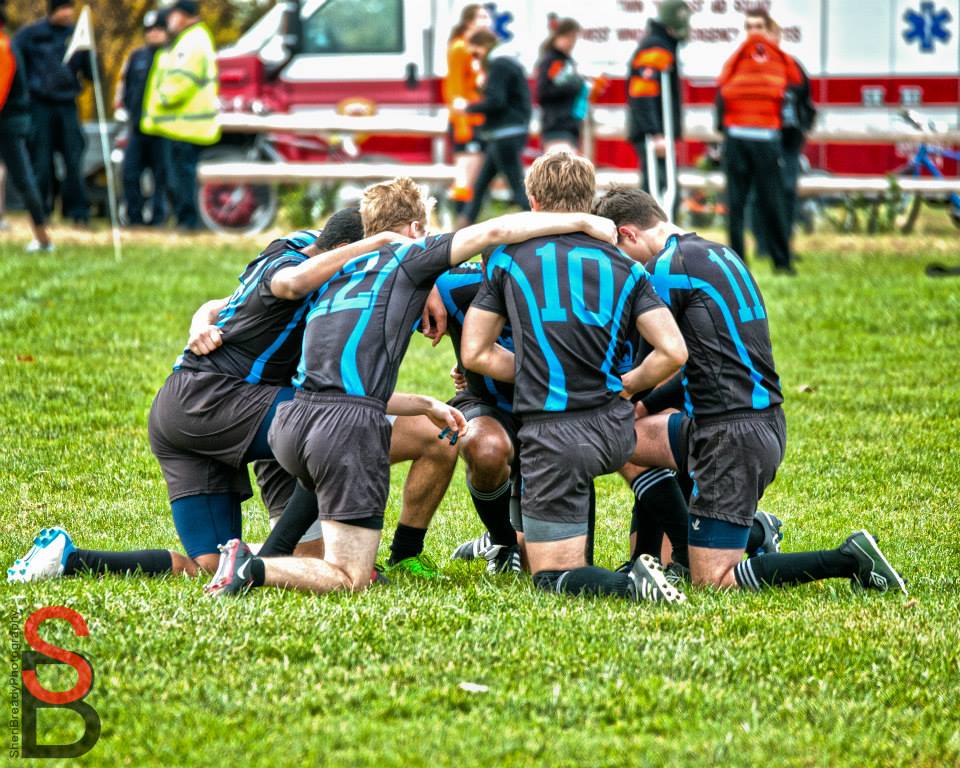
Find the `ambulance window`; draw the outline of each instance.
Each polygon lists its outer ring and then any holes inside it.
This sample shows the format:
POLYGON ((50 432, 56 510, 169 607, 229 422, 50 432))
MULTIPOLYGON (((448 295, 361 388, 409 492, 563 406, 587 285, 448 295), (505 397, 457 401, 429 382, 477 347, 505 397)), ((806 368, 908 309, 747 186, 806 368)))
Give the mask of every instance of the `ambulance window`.
POLYGON ((402 53, 404 49, 403 40, 403 0, 329 0, 303 22, 303 52, 316 54, 383 53, 402 53))

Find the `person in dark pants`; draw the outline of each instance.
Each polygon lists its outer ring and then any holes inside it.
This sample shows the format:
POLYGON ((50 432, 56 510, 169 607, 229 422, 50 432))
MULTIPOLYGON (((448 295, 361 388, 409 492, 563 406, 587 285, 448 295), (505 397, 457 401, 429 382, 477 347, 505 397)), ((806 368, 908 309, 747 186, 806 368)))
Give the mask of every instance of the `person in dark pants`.
MULTIPOLYGON (((640 168, 640 183, 642 190, 651 191, 646 164, 646 141, 649 136, 654 142, 658 163, 659 196, 666 187, 665 141, 662 108, 661 75, 667 72, 671 94, 674 140, 682 138, 682 97, 677 56, 677 48, 690 34, 690 8, 680 0, 666 0, 660 4, 657 19, 650 19, 646 34, 631 57, 627 75, 628 137, 636 152, 640 168)), ((678 193, 671 217, 676 220, 680 200, 678 193)))
POLYGON ((0 160, 5 165, 13 186, 21 196, 30 215, 34 239, 27 247, 28 252, 49 252, 55 250, 45 226, 46 216, 30 163, 26 142, 30 129, 29 89, 21 59, 5 31, 6 17, 4 4, 0 1, 0 160))
POLYGON ((536 67, 536 79, 537 97, 541 107, 541 140, 545 153, 558 148, 575 152, 580 144, 582 125, 587 112, 591 86, 577 71, 576 64, 572 57, 572 52, 581 29, 580 24, 571 17, 559 20, 542 46, 539 60, 536 67))
POLYGON ((531 210, 525 191, 521 154, 527 142, 532 109, 530 92, 522 65, 513 57, 493 52, 499 40, 491 31, 482 29, 473 33, 467 42, 472 55, 482 61, 486 76, 486 83, 482 100, 467 106, 466 112, 484 114, 485 120, 481 135, 486 142, 486 155, 475 185, 473 197, 458 220, 458 227, 475 222, 484 201, 488 187, 499 172, 505 176, 512 191, 514 203, 524 210, 531 210))
MULTIPOLYGON (((797 189, 801 168, 801 158, 807 132, 811 130, 816 118, 816 109, 812 101, 809 78, 800 62, 793 58, 803 79, 800 86, 789 86, 785 94, 782 114, 783 122, 781 137, 783 163, 781 167, 784 185, 786 217, 788 232, 788 239, 792 239, 792 232, 798 216, 798 200, 797 189)), ((761 220, 756 193, 753 193, 749 208, 752 227, 757 246, 757 255, 769 258, 770 250, 766 231, 756 223, 761 220)), ((762 29, 764 21, 761 17, 747 16, 747 33, 764 30, 779 46, 782 36, 782 30, 776 22, 771 19, 769 29, 762 29)))
MULTIPOLYGON (((772 259, 777 273, 795 274, 791 256, 782 170, 781 128, 784 96, 788 87, 800 85, 802 79, 797 65, 766 34, 751 34, 725 64, 718 80, 724 137, 724 167, 727 185, 729 241, 732 251, 744 254, 744 215, 751 189, 755 186, 759 205, 759 225, 767 234, 772 259)), ((767 16, 762 9, 750 13, 767 16)))
POLYGON ((74 10, 72 0, 48 0, 48 16, 21 29, 14 38, 14 44, 21 53, 30 93, 32 126, 29 148, 36 181, 48 215, 53 209, 54 184, 53 161, 55 152, 62 155, 65 171, 61 192, 63 215, 78 224, 88 224, 90 215, 83 174, 83 159, 85 141, 79 120, 76 99, 82 89, 80 75, 92 80, 91 55, 86 51, 77 51, 67 63, 63 62, 68 43, 74 31, 74 10))
POLYGON ((134 50, 129 56, 123 71, 121 91, 118 101, 128 115, 129 135, 123 163, 123 188, 127 222, 133 226, 143 225, 144 200, 141 183, 144 170, 150 169, 153 182, 153 194, 150 201, 151 207, 150 225, 161 226, 166 220, 167 170, 170 160, 170 145, 168 139, 144 134, 140 128, 146 84, 156 53, 167 43, 166 20, 163 12, 149 11, 144 18, 145 38, 146 45, 134 50))

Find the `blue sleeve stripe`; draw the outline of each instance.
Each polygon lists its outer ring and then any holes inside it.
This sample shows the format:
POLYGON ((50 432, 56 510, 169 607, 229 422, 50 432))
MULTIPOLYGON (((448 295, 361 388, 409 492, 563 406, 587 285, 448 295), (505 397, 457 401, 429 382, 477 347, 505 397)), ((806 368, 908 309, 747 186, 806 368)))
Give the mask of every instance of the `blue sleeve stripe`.
POLYGON ((248 383, 255 384, 259 384, 262 379, 262 374, 264 369, 270 360, 287 340, 292 332, 298 325, 302 319, 307 309, 307 303, 304 302, 281 333, 277 337, 274 341, 257 359, 254 363, 249 374, 245 379, 248 383))
POLYGON ((753 303, 753 312, 756 319, 766 319, 765 309, 755 287, 754 282, 742 262, 733 252, 724 247, 722 254, 726 260, 730 263, 737 269, 749 292, 753 303))
POLYGON ((762 376, 755 368, 737 329, 735 321, 727 304, 718 290, 708 282, 698 279, 691 279, 690 281, 693 287, 702 290, 715 302, 722 313, 729 332, 733 340, 738 355, 741 361, 748 370, 750 378, 753 382, 752 407, 757 410, 768 408, 770 404, 770 394, 762 385, 762 376))
POLYGON ((568 399, 564 371, 546 336, 535 295, 527 277, 510 256, 506 254, 504 246, 499 246, 489 258, 487 269, 488 275, 492 275, 495 268, 500 267, 513 279, 526 301, 533 331, 548 367, 548 392, 544 405, 544 411, 565 411, 568 399))
POLYGON ((360 341, 375 310, 377 297, 385 282, 400 264, 402 260, 413 244, 401 247, 394 255, 380 270, 371 290, 371 300, 368 308, 362 312, 344 348, 341 358, 341 381, 347 394, 357 396, 365 396, 366 392, 357 367, 357 352, 360 341))
POLYGON ((717 265, 723 273, 734 294, 738 304, 738 315, 741 323, 751 322, 754 318, 753 312, 747 304, 743 293, 737 281, 726 264, 714 251, 710 250, 707 255, 710 261, 717 265))
POLYGON ((622 380, 611 373, 620 327, 625 309, 626 302, 639 281, 641 274, 631 269, 629 276, 622 289, 616 305, 610 325, 610 340, 601 370, 606 375, 607 386, 610 391, 619 392, 623 389, 622 380))

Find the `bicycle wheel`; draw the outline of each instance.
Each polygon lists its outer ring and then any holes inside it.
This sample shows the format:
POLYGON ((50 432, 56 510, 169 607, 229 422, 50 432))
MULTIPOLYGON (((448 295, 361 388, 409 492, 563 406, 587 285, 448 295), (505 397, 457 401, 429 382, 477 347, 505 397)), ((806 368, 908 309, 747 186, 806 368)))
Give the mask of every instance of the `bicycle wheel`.
POLYGON ((913 232, 923 201, 921 195, 914 193, 900 193, 899 199, 893 202, 893 225, 896 230, 903 234, 909 234, 913 232))

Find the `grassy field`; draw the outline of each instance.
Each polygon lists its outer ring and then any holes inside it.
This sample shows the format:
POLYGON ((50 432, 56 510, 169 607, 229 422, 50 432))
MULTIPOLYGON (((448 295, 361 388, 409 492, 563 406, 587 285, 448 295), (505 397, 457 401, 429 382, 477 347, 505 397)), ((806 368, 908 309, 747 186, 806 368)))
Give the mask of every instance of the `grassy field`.
MULTIPOLYGON (((937 238, 803 239, 800 278, 773 278, 766 264, 755 267, 767 301, 789 422, 788 458, 763 504, 786 521, 786 550, 837 546, 856 527, 869 527, 910 582, 913 598, 856 595, 842 581, 757 595, 691 592, 689 603, 678 611, 605 599, 564 599, 535 592, 528 580, 486 577, 479 566, 447 565, 444 583, 403 582, 356 596, 314 597, 262 589, 242 600, 213 602, 203 597, 201 580, 76 579, 0 589, 5 620, 21 620, 38 606, 64 604, 85 615, 91 635, 76 639, 61 621, 46 625, 44 635, 91 658, 96 685, 87 699, 102 719, 102 739, 81 762, 91 765, 550 765, 944 766, 960 764, 960 502, 960 386, 960 281, 925 278, 927 260, 960 261, 955 233, 937 238), (463 681, 488 687, 481 693, 461 689, 463 681)), ((249 243, 143 241, 130 245, 119 265, 100 235, 94 244, 66 244, 52 257, 27 257, 10 241, 0 247, 0 562, 20 556, 40 526, 64 524, 81 546, 97 548, 177 547, 162 480, 145 438, 148 408, 185 338, 189 315, 202 300, 230 292, 237 273, 256 248, 249 243)), ((631 495, 612 476, 599 483, 598 563, 613 566, 625 556, 631 495)), ((452 546, 480 531, 459 471, 428 537, 428 550, 444 563, 452 546)), ((400 388, 447 397, 452 356, 446 343, 436 353, 417 338, 401 371, 400 388)), ((76 738, 75 722, 42 712, 43 740, 76 738)), ((254 499, 246 505, 246 538, 257 541, 267 532, 266 513, 254 499)), ((390 495, 387 539, 399 510, 398 494, 390 495)), ((405 469, 393 471, 393 491, 399 490, 405 469)))

